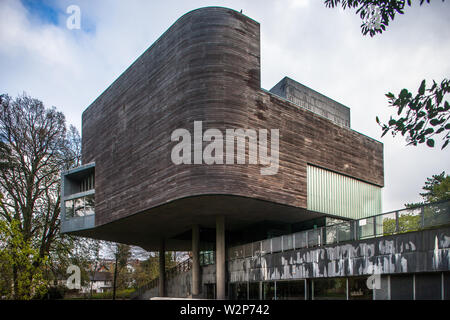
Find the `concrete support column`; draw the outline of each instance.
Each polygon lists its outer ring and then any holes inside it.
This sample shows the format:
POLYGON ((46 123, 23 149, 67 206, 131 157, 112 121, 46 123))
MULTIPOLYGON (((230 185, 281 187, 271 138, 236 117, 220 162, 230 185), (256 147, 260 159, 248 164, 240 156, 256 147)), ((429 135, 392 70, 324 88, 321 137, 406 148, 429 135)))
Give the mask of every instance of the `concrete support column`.
POLYGON ((164 239, 161 239, 160 243, 159 258, 159 296, 161 297, 165 297, 165 248, 165 244, 164 239))
POLYGON ((200 294, 200 260, 199 253, 200 255, 199 246, 200 230, 199 225, 194 225, 192 229, 192 296, 194 297, 200 294))
POLYGON ((225 299, 225 274, 226 270, 225 263, 225 222, 224 216, 217 216, 216 219, 216 289, 217 293, 216 295, 216 299, 221 300, 225 299))

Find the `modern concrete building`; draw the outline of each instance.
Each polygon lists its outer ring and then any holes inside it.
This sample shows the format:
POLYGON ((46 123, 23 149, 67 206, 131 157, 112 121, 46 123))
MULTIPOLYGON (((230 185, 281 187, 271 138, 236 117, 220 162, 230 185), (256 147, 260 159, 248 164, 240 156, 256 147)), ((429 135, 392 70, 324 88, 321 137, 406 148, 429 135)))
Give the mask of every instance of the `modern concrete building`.
MULTIPOLYGON (((257 22, 231 9, 210 7, 192 11, 181 17, 84 111, 82 118, 82 144, 83 166, 62 174, 62 231, 76 235, 136 245, 149 250, 190 250, 193 257, 175 288, 168 286, 163 258, 161 260, 158 296, 178 294, 218 298, 236 298, 245 282, 247 296, 256 291, 258 297, 267 298, 281 286, 264 287, 264 282, 279 279, 301 279, 307 291, 307 279, 340 275, 338 271, 323 273, 312 257, 319 253, 310 247, 327 244, 325 240, 332 234, 330 225, 340 222, 347 226, 336 233, 339 241, 359 240, 374 215, 381 214, 381 189, 384 183, 382 143, 350 129, 350 109, 335 101, 289 78, 284 78, 270 92, 260 87, 260 27, 257 22), (310 263, 292 273, 290 265, 301 265, 300 260, 285 255, 287 250, 296 255, 305 254, 304 263, 310 263), (215 263, 201 268, 202 252, 215 252, 215 263), (280 262, 291 271, 279 273, 280 262), (300 240, 300 234, 305 234, 306 239, 300 240)), ((356 264, 352 275, 370 275, 374 270, 356 264)))

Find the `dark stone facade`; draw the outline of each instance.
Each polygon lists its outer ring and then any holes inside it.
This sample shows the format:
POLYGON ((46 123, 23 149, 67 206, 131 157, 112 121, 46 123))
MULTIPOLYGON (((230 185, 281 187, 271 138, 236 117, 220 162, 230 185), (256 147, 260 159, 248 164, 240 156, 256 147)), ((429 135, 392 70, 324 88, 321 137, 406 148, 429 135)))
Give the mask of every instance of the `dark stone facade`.
MULTIPOLYGON (((149 221, 164 221, 153 226, 149 223, 147 232, 148 238, 164 235, 170 237, 188 230, 191 224, 198 223, 205 227, 214 227, 214 220, 208 217, 217 214, 225 214, 228 231, 235 218, 224 212, 218 201, 206 203, 200 208, 187 207, 176 201, 204 195, 224 195, 239 197, 233 206, 242 208, 240 215, 246 216, 245 207, 251 207, 251 198, 286 206, 286 210, 275 209, 263 217, 247 215, 253 221, 272 217, 283 221, 283 214, 293 208, 304 212, 307 204, 306 171, 307 162, 379 186, 383 186, 383 147, 381 143, 349 129, 339 126, 328 120, 260 88, 260 28, 257 22, 233 10, 223 8, 209 7, 192 11, 179 19, 83 112, 82 139, 83 163, 95 162, 96 199, 95 222, 97 227, 138 214, 155 215, 149 221), (171 150, 175 144, 170 139, 174 129, 185 128, 192 132, 194 121, 203 121, 203 130, 214 128, 224 131, 228 128, 280 129, 279 169, 277 175, 260 175, 261 165, 203 165, 174 165, 171 161, 171 150), (169 202, 173 206, 164 211, 169 202)), ((79 235, 144 245, 133 240, 126 241, 126 225, 105 228, 98 232, 86 232, 79 235)), ((134 221, 138 228, 146 220, 134 221)))
POLYGON ((279 280, 286 279, 300 279, 357 276, 377 274, 400 274, 445 271, 450 271, 450 227, 382 237, 314 248, 302 249, 232 260, 227 263, 231 282, 279 280))

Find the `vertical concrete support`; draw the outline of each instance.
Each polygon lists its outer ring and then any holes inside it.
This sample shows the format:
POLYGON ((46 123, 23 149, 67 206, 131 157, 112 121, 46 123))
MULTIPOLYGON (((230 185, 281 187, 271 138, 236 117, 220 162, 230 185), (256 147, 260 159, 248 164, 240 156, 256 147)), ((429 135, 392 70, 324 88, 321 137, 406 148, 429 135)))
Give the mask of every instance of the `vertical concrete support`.
POLYGON ((160 243, 159 258, 159 296, 164 298, 165 294, 165 248, 165 244, 164 239, 161 239, 160 243))
POLYGON ((217 293, 216 295, 216 299, 221 300, 225 299, 225 223, 224 216, 217 216, 216 219, 216 289, 217 293))
POLYGON ((192 292, 192 297, 196 296, 200 294, 200 269, 199 244, 200 230, 199 225, 194 225, 192 229, 192 292))

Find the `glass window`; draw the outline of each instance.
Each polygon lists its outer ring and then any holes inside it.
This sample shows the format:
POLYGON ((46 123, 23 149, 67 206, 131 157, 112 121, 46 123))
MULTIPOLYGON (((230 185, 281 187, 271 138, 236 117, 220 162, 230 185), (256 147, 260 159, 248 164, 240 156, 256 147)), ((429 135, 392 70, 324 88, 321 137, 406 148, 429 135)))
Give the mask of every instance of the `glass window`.
POLYGON ((351 223, 350 222, 346 222, 336 226, 338 234, 338 242, 347 241, 353 240, 352 233, 351 223))
POLYGON ((230 286, 230 291, 231 299, 234 300, 247 300, 247 284, 246 282, 242 282, 240 283, 231 283, 230 286))
POLYGON ((289 281, 277 281, 277 291, 276 289, 277 300, 305 300, 305 284, 304 280, 291 280, 289 281))
POLYGON ((346 278, 337 278, 333 279, 313 279, 314 291, 314 300, 346 300, 347 296, 346 295, 346 278))
POLYGON ((215 299, 215 284, 206 284, 204 285, 205 289, 205 295, 206 299, 215 299))
POLYGON ((65 218, 68 219, 73 217, 74 215, 74 201, 72 200, 69 200, 65 201, 65 218))
POLYGON ((349 280, 349 299, 352 300, 372 300, 373 298, 373 290, 369 289, 366 282, 367 282, 368 277, 350 277, 349 280))
POLYGON ((84 201, 85 203, 83 196, 82 198, 78 198, 74 200, 74 217, 79 217, 84 216, 84 201))
POLYGON ((85 196, 85 215, 91 215, 95 213, 94 208, 95 210, 95 197, 93 193, 92 195, 85 196))
POLYGON ((274 282, 263 282, 263 300, 274 300, 275 298, 275 286, 274 282))
POLYGON ((390 280, 390 286, 391 300, 413 300, 414 282, 413 275, 409 274, 398 274, 396 275, 391 275, 390 280))
POLYGON ((328 244, 332 244, 337 242, 337 226, 330 226, 332 227, 327 227, 325 228, 326 234, 326 243, 328 244))
POLYGON ((260 298, 259 292, 260 284, 259 282, 250 282, 249 285, 249 300, 259 300, 260 298))

